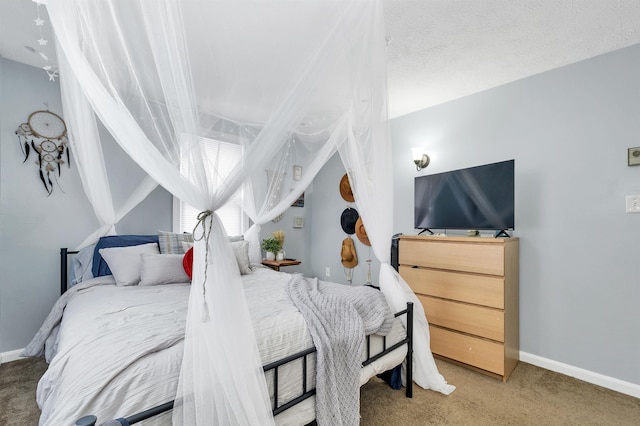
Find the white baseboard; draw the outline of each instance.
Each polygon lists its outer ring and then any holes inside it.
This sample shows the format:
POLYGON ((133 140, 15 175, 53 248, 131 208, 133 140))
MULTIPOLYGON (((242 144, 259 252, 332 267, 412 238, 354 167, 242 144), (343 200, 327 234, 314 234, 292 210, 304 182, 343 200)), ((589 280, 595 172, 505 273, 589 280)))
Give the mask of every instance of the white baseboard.
POLYGON ((524 352, 520 352, 520 360, 527 363, 556 372, 590 383, 609 389, 638 398, 640 398, 640 385, 628 382, 576 367, 528 353, 524 352))
POLYGON ((12 351, 0 353, 0 364, 2 364, 18 360, 24 358, 19 355, 23 352, 24 349, 18 349, 12 351))

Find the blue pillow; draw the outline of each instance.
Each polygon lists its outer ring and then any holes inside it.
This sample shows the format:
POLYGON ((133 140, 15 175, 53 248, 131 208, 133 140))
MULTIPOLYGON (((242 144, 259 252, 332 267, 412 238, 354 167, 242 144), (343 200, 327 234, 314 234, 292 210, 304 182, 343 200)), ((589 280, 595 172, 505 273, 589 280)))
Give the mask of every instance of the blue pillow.
POLYGON ((92 272, 94 277, 109 275, 113 275, 106 262, 99 253, 100 248, 121 247, 133 246, 150 243, 158 243, 158 235, 115 235, 111 236, 101 237, 95 247, 94 251, 92 267, 92 272))

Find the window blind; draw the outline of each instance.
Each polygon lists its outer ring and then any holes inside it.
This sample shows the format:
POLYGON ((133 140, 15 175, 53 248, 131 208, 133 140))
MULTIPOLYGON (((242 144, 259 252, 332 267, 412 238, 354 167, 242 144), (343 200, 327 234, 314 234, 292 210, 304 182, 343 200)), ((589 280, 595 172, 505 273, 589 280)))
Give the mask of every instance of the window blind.
MULTIPOLYGON (((200 138, 204 155, 211 163, 216 162, 218 166, 218 174, 221 176, 227 176, 238 163, 242 154, 242 146, 238 144, 229 143, 206 138, 200 138)), ((246 221, 242 209, 242 195, 240 190, 224 205, 216 211, 226 230, 228 235, 240 235, 244 233, 246 225, 246 221)), ((178 205, 177 213, 179 216, 177 232, 192 232, 197 222, 197 217, 199 211, 181 200, 174 199, 174 203, 178 205)), ((184 175, 189 175, 189 167, 188 162, 185 157, 181 157, 181 170, 184 175)), ((217 188, 213 172, 209 176, 209 183, 213 188, 217 188)))

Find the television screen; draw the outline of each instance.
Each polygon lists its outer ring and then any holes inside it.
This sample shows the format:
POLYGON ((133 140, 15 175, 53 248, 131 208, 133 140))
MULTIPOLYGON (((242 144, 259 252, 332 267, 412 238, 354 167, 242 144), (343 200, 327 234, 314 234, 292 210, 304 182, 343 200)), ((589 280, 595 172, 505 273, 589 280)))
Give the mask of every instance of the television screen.
POLYGON ((415 190, 415 229, 450 229, 473 230, 505 230, 514 229, 514 160, 500 162, 442 173, 415 177, 415 190))

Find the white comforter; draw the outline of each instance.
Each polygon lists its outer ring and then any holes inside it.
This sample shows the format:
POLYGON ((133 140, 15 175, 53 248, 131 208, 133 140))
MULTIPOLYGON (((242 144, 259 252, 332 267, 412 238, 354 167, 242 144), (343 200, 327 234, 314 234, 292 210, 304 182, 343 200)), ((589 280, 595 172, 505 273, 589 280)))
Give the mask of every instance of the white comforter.
MULTIPOLYGON (((42 410, 40 425, 73 424, 74 420, 88 414, 98 415, 98 424, 111 418, 127 416, 174 399, 183 351, 182 343, 190 285, 178 284, 149 287, 115 287, 113 277, 98 277, 72 289, 67 297, 63 296, 32 343, 27 347, 27 355, 41 355, 45 338, 53 348, 53 356, 48 369, 38 385, 37 401, 42 410), (61 325, 56 336, 53 327, 59 319, 61 325)), ((266 364, 312 346, 312 341, 302 316, 288 298, 285 288, 291 275, 266 269, 258 269, 252 274, 243 276, 244 287, 251 313, 262 361, 266 364)), ((286 401, 299 394, 300 366, 280 368, 279 402, 286 401)), ((313 419, 313 401, 309 400, 295 412, 288 411, 276 417, 277 424, 305 424, 313 419)), ((400 351, 383 365, 369 368, 361 382, 401 361, 405 354, 400 351)), ((170 414, 164 414, 143 424, 170 424, 170 414)), ((313 385, 314 373, 310 368, 307 380, 313 385)), ((403 333, 397 324, 395 334, 399 336, 403 333)), ((233 327, 233 317, 224 326, 233 327)))

